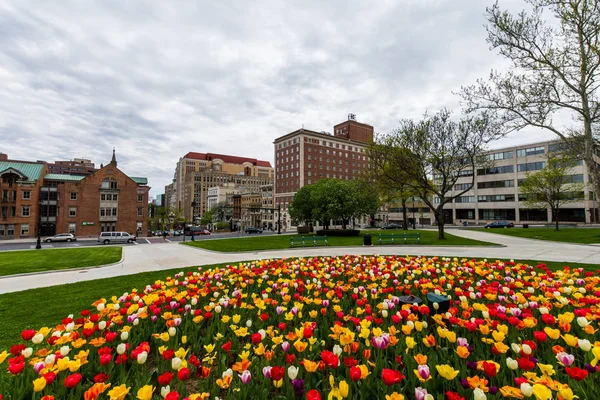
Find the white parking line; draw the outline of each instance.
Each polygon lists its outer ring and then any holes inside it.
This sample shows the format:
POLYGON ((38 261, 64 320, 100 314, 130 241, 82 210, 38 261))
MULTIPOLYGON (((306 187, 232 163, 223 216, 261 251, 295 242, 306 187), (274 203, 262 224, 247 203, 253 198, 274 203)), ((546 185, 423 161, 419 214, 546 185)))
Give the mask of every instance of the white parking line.
POLYGON ((137 241, 132 242, 136 245, 139 245, 139 243, 137 243, 137 241))
POLYGON ((151 242, 147 239, 145 239, 148 244, 151 244, 151 242))
POLYGON ((164 238, 165 241, 170 242, 171 242, 171 240, 164 238))

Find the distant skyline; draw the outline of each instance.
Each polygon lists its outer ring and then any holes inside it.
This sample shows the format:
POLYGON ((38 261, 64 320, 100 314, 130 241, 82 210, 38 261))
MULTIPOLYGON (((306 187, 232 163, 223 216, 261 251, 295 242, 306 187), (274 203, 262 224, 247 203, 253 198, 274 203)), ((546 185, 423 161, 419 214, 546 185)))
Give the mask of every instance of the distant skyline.
MULTIPOLYGON (((78 1, 45 2, 0 0, 0 150, 13 159, 56 161, 88 157, 97 165, 109 163, 114 145, 121 170, 132 176, 147 176, 155 198, 172 179, 177 160, 189 151, 219 153, 267 160, 273 164, 273 139, 300 128, 331 132, 334 124, 345 121, 348 113, 355 113, 358 121, 373 125, 376 133, 388 133, 404 118, 419 118, 426 111, 436 111, 445 106, 460 113, 459 97, 451 93, 488 75, 491 69, 505 70, 509 64, 487 46, 484 13, 494 0, 418 0, 365 2, 344 0, 291 2, 271 1, 168 2, 78 1)), ((494 143, 492 147, 505 147, 555 138, 550 132, 528 129, 494 143)), ((523 0, 500 0, 500 5, 516 13, 527 6, 523 0)))

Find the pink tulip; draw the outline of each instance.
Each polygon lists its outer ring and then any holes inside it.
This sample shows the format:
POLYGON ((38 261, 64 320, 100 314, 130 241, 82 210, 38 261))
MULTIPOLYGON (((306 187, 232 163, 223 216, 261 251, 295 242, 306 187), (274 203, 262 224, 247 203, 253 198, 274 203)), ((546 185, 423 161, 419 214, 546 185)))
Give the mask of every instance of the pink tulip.
POLYGON ((565 352, 561 352, 557 354, 556 357, 562 364, 568 367, 569 366, 573 364, 574 360, 575 357, 565 352))
POLYGON ((238 375, 240 378, 243 384, 247 384, 250 382, 251 378, 251 374, 249 370, 244 370, 241 375, 239 373, 238 375))
POLYGON ((429 365, 418 365, 417 370, 418 373, 421 378, 426 380, 427 379, 430 377, 430 370, 428 366, 429 365))

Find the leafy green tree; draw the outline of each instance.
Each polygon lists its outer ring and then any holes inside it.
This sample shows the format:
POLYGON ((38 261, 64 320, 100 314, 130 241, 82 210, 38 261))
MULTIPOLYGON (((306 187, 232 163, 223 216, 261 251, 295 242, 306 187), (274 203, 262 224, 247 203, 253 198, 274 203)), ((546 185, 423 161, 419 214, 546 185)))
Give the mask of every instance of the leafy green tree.
POLYGON ((513 64, 507 73, 492 72, 487 80, 480 80, 474 85, 462 88, 461 95, 466 104, 466 111, 489 110, 500 124, 501 132, 506 133, 528 127, 542 128, 555 134, 567 144, 577 144, 580 151, 579 157, 585 161, 597 196, 600 189, 600 171, 593 160, 600 131, 600 0, 525 0, 534 8, 531 13, 522 12, 515 15, 501 9, 497 2, 487 9, 487 39, 491 46, 513 64), (565 116, 571 117, 571 124, 565 116))
POLYGON ((232 210, 233 212, 232 206, 224 202, 219 202, 212 207, 210 211, 211 211, 213 217, 212 222, 226 221, 232 217, 232 210))
POLYGON ((296 223, 302 223, 306 225, 312 224, 315 219, 314 216, 314 204, 311 196, 313 189, 312 185, 301 187, 298 191, 297 191, 292 202, 290 204, 288 210, 291 219, 296 223))
POLYGON ((470 177, 471 188, 474 183, 474 169, 483 165, 482 157, 486 144, 495 137, 493 125, 485 114, 465 117, 458 121, 451 120, 451 111, 444 109, 434 115, 426 114, 422 120, 417 121, 406 119, 401 121, 399 128, 389 134, 379 136, 374 144, 369 147, 368 154, 375 178, 382 186, 388 186, 401 190, 405 187, 410 188, 432 211, 436 218, 438 229, 438 239, 444 239, 444 227, 445 223, 444 206, 468 191, 468 189, 450 195, 459 177, 470 177))
POLYGON ((210 211, 205 212, 200 219, 200 224, 203 225, 207 225, 213 222, 214 215, 212 210, 208 210, 210 211))
POLYGON ((528 174, 526 178, 519 184, 519 191, 526 197, 525 204, 529 207, 547 207, 551 209, 552 217, 555 224, 555 230, 559 231, 559 211, 562 206, 570 202, 577 201, 582 201, 584 185, 581 183, 573 183, 570 174, 571 170, 577 164, 574 160, 568 157, 555 157, 551 156, 542 170, 528 174))

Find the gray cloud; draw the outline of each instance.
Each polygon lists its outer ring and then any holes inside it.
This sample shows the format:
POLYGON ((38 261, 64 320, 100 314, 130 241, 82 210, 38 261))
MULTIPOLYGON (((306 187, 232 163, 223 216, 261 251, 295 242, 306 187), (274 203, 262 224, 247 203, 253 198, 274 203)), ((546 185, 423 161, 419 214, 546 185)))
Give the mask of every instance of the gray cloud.
MULTIPOLYGON (((334 124, 343 121, 350 111, 382 133, 393 129, 401 118, 418 117, 426 110, 436 110, 445 106, 459 110, 458 98, 450 92, 487 74, 491 68, 502 68, 507 64, 487 48, 484 26, 485 0, 323 1, 284 2, 278 1, 159 2, 79 1, 36 2, 31 0, 0 1, 0 150, 14 158, 55 160, 86 156, 99 164, 109 161, 112 147, 116 146, 121 167, 130 175, 148 176, 155 195, 172 179, 175 161, 188 151, 228 153, 273 161, 272 139, 301 127, 331 131, 334 124)), ((505 142, 534 141, 548 136, 533 130, 505 142)), ((501 3, 516 11, 524 6, 520 0, 506 0, 501 3)))

